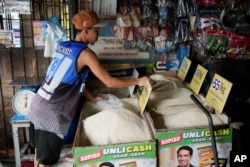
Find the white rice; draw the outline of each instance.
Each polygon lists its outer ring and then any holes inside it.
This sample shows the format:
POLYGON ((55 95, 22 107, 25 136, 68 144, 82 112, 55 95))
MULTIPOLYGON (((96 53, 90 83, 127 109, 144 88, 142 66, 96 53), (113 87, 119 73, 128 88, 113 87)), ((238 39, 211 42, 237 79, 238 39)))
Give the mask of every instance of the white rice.
POLYGON ((89 140, 92 145, 105 145, 125 143, 145 141, 152 140, 153 138, 152 133, 146 121, 138 114, 125 108, 110 108, 106 109, 83 120, 83 128, 85 133, 89 140))

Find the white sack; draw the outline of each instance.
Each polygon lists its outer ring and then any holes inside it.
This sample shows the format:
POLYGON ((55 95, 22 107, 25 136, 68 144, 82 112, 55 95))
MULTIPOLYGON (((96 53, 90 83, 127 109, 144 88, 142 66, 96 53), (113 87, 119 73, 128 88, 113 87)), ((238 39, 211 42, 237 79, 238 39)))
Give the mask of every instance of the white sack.
MULTIPOLYGON (((205 113, 204 113, 198 108, 186 108, 185 110, 176 112, 176 114, 173 113, 175 112, 172 112, 163 116, 156 116, 153 118, 156 129, 170 129, 168 130, 177 129, 186 129, 193 128, 208 127, 209 124, 208 119, 205 113)), ((212 119, 213 121, 213 125, 225 125, 227 120, 223 119, 219 116, 216 114, 211 114, 212 119)))
POLYGON ((163 99, 172 98, 173 94, 181 88, 189 90, 188 89, 184 87, 186 86, 178 79, 169 77, 166 77, 160 74, 155 74, 150 76, 151 80, 152 78, 151 86, 152 84, 152 90, 148 100, 147 107, 151 108, 157 106, 157 103, 163 99))
MULTIPOLYGON (((151 115, 155 125, 155 129, 176 129, 206 127, 208 126, 208 119, 206 115, 195 103, 189 96, 194 93, 189 89, 183 85, 182 85, 180 80, 169 77, 167 77, 160 75, 152 75, 150 78, 157 82, 163 82, 162 81, 166 82, 165 85, 162 83, 161 90, 159 87, 159 83, 155 90, 153 89, 151 94, 149 103, 147 104, 147 108, 151 115)), ((211 114, 213 121, 214 125, 224 125, 228 123, 225 115, 211 114)), ((210 111, 213 111, 211 107, 206 103, 204 98, 200 97, 198 98, 204 106, 210 111)), ((152 89, 155 86, 153 81, 152 89)))

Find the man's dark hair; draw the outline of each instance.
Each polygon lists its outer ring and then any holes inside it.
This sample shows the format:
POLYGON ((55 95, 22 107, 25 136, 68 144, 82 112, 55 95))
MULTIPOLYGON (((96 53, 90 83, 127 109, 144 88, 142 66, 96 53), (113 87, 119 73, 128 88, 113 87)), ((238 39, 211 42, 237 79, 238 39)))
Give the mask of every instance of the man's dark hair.
POLYGON ((105 166, 114 167, 115 167, 114 164, 113 164, 109 162, 104 162, 100 164, 99 167, 105 166))
POLYGON ((193 154, 193 150, 190 146, 186 145, 187 146, 181 146, 177 151, 177 156, 180 150, 185 150, 189 151, 190 156, 194 155, 193 154))

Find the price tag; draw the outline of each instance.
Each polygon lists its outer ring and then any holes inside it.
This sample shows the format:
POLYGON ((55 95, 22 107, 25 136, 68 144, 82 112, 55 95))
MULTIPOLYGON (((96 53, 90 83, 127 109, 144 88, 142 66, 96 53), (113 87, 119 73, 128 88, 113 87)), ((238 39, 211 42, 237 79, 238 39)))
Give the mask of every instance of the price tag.
POLYGON ((220 76, 221 75, 215 74, 213 78, 212 82, 209 88, 208 92, 206 96, 206 100, 217 112, 222 113, 223 109, 227 99, 232 87, 232 83, 220 76))
POLYGON ((191 91, 192 89, 194 93, 197 94, 198 94, 204 81, 206 75, 208 70, 206 69, 202 66, 198 64, 198 65, 195 72, 190 84, 191 91))
POLYGON ((177 74, 178 78, 182 81, 184 81, 190 67, 192 62, 191 61, 191 60, 186 57, 184 57, 184 58, 181 65, 179 70, 177 74))
MULTIPOLYGON (((129 86, 128 89, 130 96, 131 97, 132 97, 135 87, 135 85, 131 85, 133 86, 129 86)), ((134 67, 133 72, 131 77, 134 78, 138 78, 139 77, 139 73, 134 67)))
POLYGON ((152 90, 152 87, 149 81, 148 81, 144 87, 143 88, 142 92, 140 93, 139 100, 139 106, 141 114, 143 113, 149 98, 149 96, 152 90))

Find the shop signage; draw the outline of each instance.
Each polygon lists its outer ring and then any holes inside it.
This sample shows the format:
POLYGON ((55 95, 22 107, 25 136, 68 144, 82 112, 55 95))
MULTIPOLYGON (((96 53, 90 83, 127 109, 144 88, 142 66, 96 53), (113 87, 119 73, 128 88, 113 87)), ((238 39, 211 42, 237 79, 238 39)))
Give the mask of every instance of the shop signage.
POLYGON ((93 45, 90 45, 89 48, 90 48, 95 51, 95 52, 101 60, 111 60, 111 62, 116 60, 120 62, 126 60, 134 61, 139 60, 149 60, 150 56, 150 53, 148 52, 138 52, 140 51, 136 48, 132 49, 125 49, 121 40, 120 40, 115 37, 99 37, 98 41, 93 45))
POLYGON ((27 14, 31 14, 30 3, 30 1, 20 1, 10 0, 6 0, 4 3, 4 8, 6 13, 12 13, 27 14))
POLYGON ((152 87, 149 81, 148 81, 144 87, 141 89, 143 89, 141 93, 140 92, 139 101, 139 106, 141 114, 143 114, 145 108, 149 98, 149 96, 152 90, 152 87))
POLYGON ((45 21, 33 21, 33 27, 34 41, 34 45, 37 46, 45 46, 46 36, 46 30, 47 22, 45 21))
POLYGON ((106 162, 110 162, 117 165, 122 166, 126 164, 136 164, 136 166, 142 166, 155 167, 156 163, 155 156, 156 158, 156 147, 154 142, 143 142, 139 143, 134 143, 115 145, 111 145, 99 147, 88 147, 82 148, 78 147, 74 148, 75 166, 97 167, 99 163, 106 162))
MULTIPOLYGON (((158 150, 159 166, 164 167, 174 166, 178 166, 178 162, 177 151, 180 147, 185 146, 189 146, 193 151, 193 155, 190 162, 192 165, 202 167, 210 167, 214 166, 214 158, 213 149, 211 141, 212 140, 211 135, 211 131, 207 128, 202 128, 198 129, 189 129, 185 130, 167 131, 162 131, 155 133, 158 141, 158 150)), ((214 131, 215 138, 218 150, 219 165, 224 167, 229 165, 230 152, 232 148, 232 128, 226 128, 224 129, 218 129, 214 131)))
POLYGON ((213 78, 212 82, 209 88, 208 92, 206 96, 206 100, 216 111, 220 113, 222 112, 227 99, 229 94, 232 87, 232 83, 221 76, 215 73, 214 77, 213 78))
POLYGON ((184 58, 182 62, 179 70, 177 74, 178 78, 182 81, 186 80, 185 79, 187 74, 192 62, 191 61, 189 58, 185 57, 184 58))
POLYGON ((200 90, 206 76, 208 70, 206 69, 202 66, 198 64, 198 65, 196 69, 192 79, 190 85, 191 90, 196 94, 198 94, 200 90))

